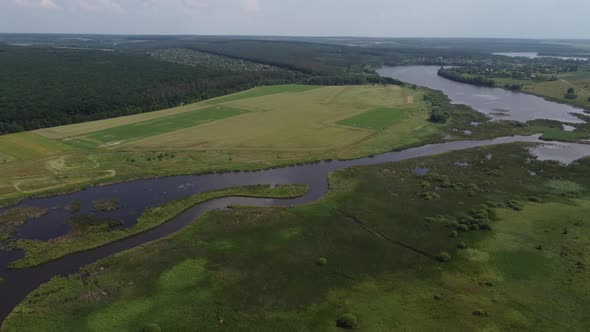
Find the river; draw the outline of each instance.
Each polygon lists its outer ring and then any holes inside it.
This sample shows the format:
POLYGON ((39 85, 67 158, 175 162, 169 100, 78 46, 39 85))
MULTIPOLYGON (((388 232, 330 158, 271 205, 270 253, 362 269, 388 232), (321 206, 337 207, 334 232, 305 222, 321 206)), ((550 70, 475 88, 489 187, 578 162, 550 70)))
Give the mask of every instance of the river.
POLYGON ((437 72, 440 67, 436 66, 403 66, 401 67, 385 67, 378 70, 380 75, 397 79, 407 83, 428 87, 436 90, 440 90, 448 96, 453 104, 464 104, 497 120, 512 120, 522 122, 538 119, 546 119, 569 123, 584 123, 584 121, 572 114, 585 114, 584 110, 567 105, 548 101, 539 97, 498 88, 481 87, 452 81, 438 76, 437 72))
MULTIPOLYGON (((230 197, 217 199, 199 204, 185 211, 166 223, 144 233, 97 248, 74 254, 30 269, 9 269, 8 264, 23 257, 21 252, 0 252, 0 276, 6 280, 0 286, 0 322, 4 319, 27 294, 54 276, 73 273, 83 266, 122 251, 139 246, 179 231, 208 211, 226 208, 233 205, 270 206, 294 206, 311 203, 323 197, 328 191, 328 176, 330 172, 349 167, 379 164, 435 155, 447 152, 492 145, 520 142, 539 143, 539 135, 506 137, 489 140, 469 141, 458 141, 427 145, 355 160, 325 162, 253 172, 245 172, 189 176, 178 176, 141 180, 95 187, 68 194, 44 198, 26 199, 19 205, 46 207, 50 210, 47 215, 27 223, 20 228, 20 235, 25 238, 50 239, 66 233, 69 229, 65 222, 67 214, 66 206, 75 201, 81 201, 82 212, 90 212, 92 201, 98 199, 118 199, 124 208, 113 212, 101 214, 100 216, 121 219, 127 227, 131 227, 144 210, 178 198, 203 192, 230 187, 261 184, 275 185, 280 184, 304 184, 309 186, 309 191, 302 197, 291 199, 265 199, 230 197)), ((590 145, 545 143, 530 150, 541 159, 557 159, 567 162, 590 155, 590 145), (559 159, 563 154, 568 157, 559 159)), ((410 83, 425 85, 430 81, 437 81, 436 71, 432 71, 432 67, 413 67, 409 70, 397 69, 383 69, 387 73, 404 73, 411 77, 423 71, 435 74, 424 79, 406 80, 410 83)), ((427 85, 436 89, 437 85, 427 85)), ((514 113, 521 112, 515 108, 514 113)), ((405 80, 399 76, 395 78, 405 80)))

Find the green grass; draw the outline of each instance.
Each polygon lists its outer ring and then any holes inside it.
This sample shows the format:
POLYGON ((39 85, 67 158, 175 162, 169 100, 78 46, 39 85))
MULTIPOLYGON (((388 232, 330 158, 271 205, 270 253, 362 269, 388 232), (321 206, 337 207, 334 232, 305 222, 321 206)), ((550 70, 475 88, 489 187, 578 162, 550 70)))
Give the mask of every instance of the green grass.
POLYGON ((408 111, 404 109, 382 108, 377 108, 361 114, 339 121, 338 124, 349 126, 380 130, 388 127, 400 121, 407 115, 408 111))
POLYGON ((192 127, 196 125, 229 117, 244 113, 247 111, 238 109, 225 107, 211 107, 205 109, 188 112, 157 119, 116 127, 84 135, 83 139, 98 143, 121 142, 166 133, 176 130, 192 127))
POLYGON ((264 96, 281 93, 292 93, 303 92, 315 89, 321 86, 302 85, 298 85, 292 84, 290 85, 266 86, 253 89, 240 93, 234 94, 227 96, 217 98, 207 101, 207 103, 215 105, 233 101, 264 96))
POLYGON ((28 132, 4 135, 0 135, 0 160, 12 161, 12 159, 27 160, 62 154, 70 151, 72 148, 61 142, 45 138, 45 137, 28 132))
POLYGON ((535 314, 545 319, 547 325, 554 323, 555 328, 561 330, 588 330, 590 324, 582 312, 589 308, 588 291, 590 283, 584 272, 590 262, 590 255, 586 249, 590 244, 590 225, 585 221, 590 209, 590 199, 577 199, 567 203, 561 202, 552 202, 541 204, 528 203, 521 212, 505 210, 498 211, 499 221, 495 229, 495 236, 484 240, 480 250, 486 253, 489 257, 487 269, 490 278, 501 281, 498 292, 509 296, 524 307, 531 308, 535 314), (562 231, 568 229, 567 235, 562 231))
POLYGON ((32 267, 76 252, 90 249, 144 232, 164 223, 191 207, 200 203, 217 198, 232 196, 279 198, 291 198, 301 196, 307 192, 307 187, 300 185, 283 185, 275 187, 265 186, 253 186, 229 188, 194 195, 156 207, 146 210, 138 219, 136 225, 128 229, 110 230, 107 224, 84 228, 82 231, 76 230, 59 238, 48 241, 19 240, 12 246, 25 250, 26 254, 24 258, 13 263, 13 267, 18 268, 32 267))
MULTIPOLYGON (((390 85, 362 86, 279 86, 257 88, 248 92, 249 98, 229 96, 230 100, 216 106, 204 102, 156 112, 46 129, 34 132, 0 137, 0 154, 5 161, 0 162, 0 205, 10 204, 25 196, 65 192, 82 188, 89 185, 123 181, 145 177, 202 173, 215 171, 252 170, 329 159, 351 159, 388 151, 405 146, 439 141, 443 132, 450 131, 452 126, 463 126, 482 117, 467 109, 456 109, 452 123, 439 125, 427 122, 429 106, 422 98, 426 90, 416 90, 390 85), (408 110, 403 118, 382 129, 354 128, 336 125, 338 121, 378 108, 399 108, 408 110), (6 156, 33 149, 40 151, 18 160, 6 156), (45 144, 52 144, 53 150, 44 149, 45 144)), ((449 105, 453 109, 459 106, 449 105)))
POLYGON ((527 162, 527 150, 519 144, 455 152, 435 157, 374 166, 345 169, 330 176, 330 194, 317 203, 294 208, 238 208, 210 213, 178 234, 100 261, 69 277, 57 277, 28 296, 3 324, 2 331, 17 331, 35 329, 77 331, 139 330, 148 323, 158 324, 164 330, 235 330, 246 331, 309 330, 336 331, 336 319, 347 312, 356 315, 360 330, 375 331, 406 330, 588 330, 590 324, 584 315, 590 307, 590 280, 577 270, 590 264, 588 251, 590 228, 585 219, 589 212, 590 163, 586 161, 567 167, 535 161, 527 162), (492 231, 466 231, 453 238, 448 236, 456 221, 476 222, 485 216, 492 221, 492 231), (578 199, 569 200, 550 190, 557 176, 578 185, 578 199), (437 187, 440 199, 425 202, 417 194, 437 187), (430 168, 433 175, 427 177, 412 175, 411 170, 417 166, 430 168), (447 251, 452 258, 446 263, 438 263, 433 256, 447 251), (514 200, 520 202, 521 212, 502 207, 514 200), (542 197, 545 203, 523 203, 531 196, 542 197), (466 168, 453 165, 458 160, 475 165, 466 168), (325 257, 328 263, 321 266, 317 264, 318 257, 325 257), (464 242, 468 249, 457 249, 459 242, 464 242), (485 312, 488 316, 475 316, 473 312, 485 312), (531 168, 537 171, 537 176, 528 175, 531 168))

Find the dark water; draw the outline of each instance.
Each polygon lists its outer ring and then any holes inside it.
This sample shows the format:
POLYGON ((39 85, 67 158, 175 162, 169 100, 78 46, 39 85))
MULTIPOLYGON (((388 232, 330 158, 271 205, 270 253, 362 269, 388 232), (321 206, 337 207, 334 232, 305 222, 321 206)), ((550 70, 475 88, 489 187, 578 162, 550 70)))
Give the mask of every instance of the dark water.
MULTIPOLYGON (((4 319, 17 304, 30 292, 54 276, 74 273, 81 267, 113 254, 144 244, 179 231, 208 211, 227 208, 232 205, 263 206, 293 206, 313 202, 324 196, 328 189, 327 177, 330 172, 349 167, 378 164, 434 155, 447 152, 485 146, 518 142, 527 142, 538 143, 539 134, 531 136, 518 136, 476 141, 459 141, 428 145, 396 152, 387 153, 370 158, 345 161, 336 161, 255 172, 231 173, 197 176, 180 176, 136 181, 91 188, 66 195, 37 199, 28 199, 20 204, 34 206, 42 206, 52 208, 47 216, 29 223, 21 229, 21 233, 36 238, 48 238, 63 231, 64 206, 76 200, 80 200, 88 211, 91 200, 117 197, 126 208, 120 209, 132 211, 116 211, 107 216, 119 216, 128 225, 134 223, 137 215, 142 211, 157 204, 190 194, 228 187, 261 184, 307 184, 310 190, 306 195, 293 199, 220 198, 194 206, 163 225, 141 234, 94 249, 70 255, 34 268, 19 270, 8 269, 8 264, 22 257, 22 252, 0 253, 0 276, 6 280, 0 287, 0 320, 4 319)), ((586 155, 590 155, 590 146, 587 146, 586 155)))
POLYGON ((498 88, 479 87, 474 85, 456 82, 437 76, 438 66, 402 66, 400 67, 385 67, 377 71, 380 75, 397 79, 401 81, 442 91, 450 98, 453 104, 464 104, 470 106, 477 111, 484 113, 494 119, 501 119, 523 122, 536 119, 547 119, 570 123, 581 123, 585 122, 572 114, 585 114, 583 110, 568 105, 551 102, 539 97, 498 88))

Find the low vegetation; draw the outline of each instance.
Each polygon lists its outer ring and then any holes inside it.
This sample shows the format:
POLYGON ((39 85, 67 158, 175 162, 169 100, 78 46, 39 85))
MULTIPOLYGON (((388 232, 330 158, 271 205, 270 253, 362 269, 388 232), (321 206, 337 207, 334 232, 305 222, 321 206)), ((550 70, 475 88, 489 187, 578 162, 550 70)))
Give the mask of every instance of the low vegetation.
POLYGON ((8 246, 13 240, 19 226, 30 220, 40 217, 48 212, 47 208, 27 206, 19 206, 6 209, 0 215, 0 250, 4 247, 8 246))
MULTIPOLYGON (((154 228, 168 221, 193 206, 206 201, 218 198, 232 196, 282 198, 292 198, 304 195, 307 191, 307 186, 297 185, 263 186, 253 186, 230 188, 198 194, 146 210, 138 219, 136 224, 132 227, 127 229, 122 228, 120 220, 103 220, 87 215, 75 215, 69 220, 72 227, 71 232, 61 237, 47 241, 23 240, 17 240, 13 247, 24 249, 26 253, 24 258, 12 264, 14 268, 25 268, 37 265, 77 252, 90 249, 144 232, 154 228)), ((112 203, 105 201, 111 207, 119 202, 112 203)))
POLYGON ((211 212, 178 234, 97 262, 68 277, 57 277, 28 296, 3 324, 2 331, 37 329, 56 330, 140 330, 148 324, 156 324, 163 330, 217 330, 275 330, 280 329, 337 331, 340 327, 370 330, 410 329, 415 330, 587 330, 589 326, 585 314, 590 306, 588 278, 584 276, 590 260, 587 250, 590 233, 587 217, 590 212, 590 163, 586 160, 567 166, 530 160, 526 146, 516 144, 454 152, 440 156, 387 164, 341 170, 330 176, 330 193, 325 199, 309 205, 292 208, 240 208, 211 212), (439 200, 424 201, 417 193, 436 186, 439 200), (413 175, 411 171, 417 167, 430 168, 430 176, 413 175), (454 238, 448 235, 460 225, 468 226, 454 238), (322 266, 314 266, 322 256, 330 262, 322 266), (476 224, 490 224, 490 229, 470 227, 476 224), (469 167, 455 166, 456 161, 468 162, 469 167), (542 197, 542 202, 529 201, 529 197, 542 197))
POLYGON ((582 108, 590 109, 590 68, 586 63, 545 58, 541 59, 525 59, 515 60, 505 57, 501 57, 492 64, 488 62, 470 66, 441 69, 438 75, 452 80, 475 85, 506 88, 536 95, 544 98, 582 108))
MULTIPOLYGON (((5 160, 0 166, 0 204, 9 204, 24 196, 70 191, 92 184, 122 181, 144 177, 240 170, 251 170, 323 160, 356 158, 388 151, 405 146, 437 141, 454 126, 463 127, 486 118, 470 110, 451 104, 440 96, 424 100, 425 90, 388 85, 384 86, 324 86, 286 85, 263 87, 199 103, 161 111, 15 134, 0 136, 0 154, 5 160), (438 107, 453 115, 445 124, 427 122, 434 99, 438 107)), ((433 91, 427 95, 437 96, 433 91)))
POLYGON ((120 207, 120 203, 116 200, 95 200, 97 201, 93 201, 93 207, 95 211, 108 212, 118 210, 120 207))

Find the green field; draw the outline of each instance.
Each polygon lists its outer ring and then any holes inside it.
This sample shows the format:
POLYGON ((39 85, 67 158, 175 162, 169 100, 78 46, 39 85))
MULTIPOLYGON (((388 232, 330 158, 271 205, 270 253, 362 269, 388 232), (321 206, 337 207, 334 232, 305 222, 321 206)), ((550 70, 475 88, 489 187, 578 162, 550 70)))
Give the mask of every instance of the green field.
POLYGON ((563 73, 558 75, 558 81, 543 82, 523 85, 523 91, 555 100, 561 102, 588 109, 590 109, 590 70, 585 70, 572 73, 563 73), (564 97, 569 88, 574 88, 577 97, 574 99, 569 99, 564 97))
POLYGON ((590 328, 586 313, 590 310, 590 282, 585 273, 590 260, 587 249, 590 230, 586 218, 590 210, 589 161, 584 161, 569 167, 529 160, 528 150, 519 144, 455 152, 439 156, 383 165, 345 169, 330 176, 330 195, 317 203, 294 208, 238 208, 210 213, 178 234, 100 261, 69 277, 57 277, 28 296, 3 324, 2 331, 52 330, 73 331, 103 331, 140 330, 149 324, 157 324, 164 330, 238 330, 242 331, 309 330, 336 331, 336 319, 345 312, 357 316, 361 331, 410 330, 429 331, 452 330, 475 331, 540 330, 584 331, 590 328), (426 176, 412 175, 415 167, 430 168, 426 176), (425 192, 437 192, 437 198, 430 200, 425 192), (441 263, 442 253, 447 253, 451 260, 441 263), (456 161, 468 162, 469 168, 455 165, 456 161))
POLYGON ((125 141, 133 140, 170 132, 199 125, 208 122, 222 119, 244 113, 246 111, 237 109, 222 107, 212 107, 169 116, 162 118, 124 125, 95 132, 76 138, 78 140, 87 140, 98 144, 115 145, 125 141))
POLYGON ((430 104, 421 98, 427 91, 389 85, 341 86, 316 86, 287 85, 264 87, 208 101, 155 112, 39 130, 0 137, 0 205, 34 194, 60 192, 77 189, 87 185, 121 181, 142 177, 208 172, 215 170, 257 169, 325 159, 337 159, 355 158, 388 151, 404 146, 436 141, 454 126, 463 127, 474 121, 480 121, 481 117, 472 111, 449 105, 457 109, 451 123, 441 125, 428 122, 430 104))
POLYGON ((496 86, 501 87, 508 85, 516 84, 522 86, 521 92, 529 93, 555 101, 586 109, 590 109, 590 70, 585 69, 575 72, 557 74, 557 80, 553 81, 518 80, 507 78, 493 78, 496 83, 496 86), (577 97, 574 99, 565 98, 565 94, 569 88, 574 88, 577 97))
POLYGON ((280 93, 293 93, 309 91, 320 87, 318 86, 296 85, 278 85, 276 86, 268 86, 262 87, 231 95, 217 98, 207 101, 207 103, 215 105, 238 100, 250 98, 259 97, 280 93))
POLYGON ((338 124, 349 126, 380 130, 386 128, 392 124, 397 122, 407 115, 403 109, 396 109, 378 108, 346 119, 338 122, 338 124))
POLYGON ((5 156, 0 158, 9 161, 16 159, 21 160, 28 160, 56 155, 68 152, 73 149, 71 147, 59 141, 49 139, 29 132, 28 132, 0 136, 0 156, 5 156))

